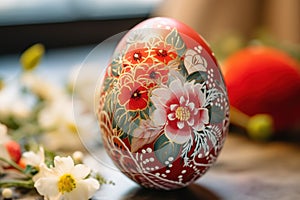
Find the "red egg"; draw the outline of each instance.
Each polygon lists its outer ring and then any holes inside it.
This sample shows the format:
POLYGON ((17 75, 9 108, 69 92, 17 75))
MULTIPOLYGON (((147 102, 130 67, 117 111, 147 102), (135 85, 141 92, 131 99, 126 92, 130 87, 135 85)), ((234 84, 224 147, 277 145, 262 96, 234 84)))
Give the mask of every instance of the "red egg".
POLYGON ((228 57, 224 63, 223 68, 225 80, 227 84, 230 103, 237 108, 246 114, 252 116, 258 114, 268 114, 273 118, 275 131, 286 133, 291 130, 298 128, 299 130, 300 116, 300 72, 299 64, 294 59, 284 52, 274 48, 263 46, 251 46, 237 52, 228 57))
POLYGON ((229 117, 229 105, 226 90, 221 73, 213 53, 198 33, 184 24, 173 19, 167 18, 151 18, 137 25, 126 34, 119 43, 115 50, 110 63, 106 70, 100 89, 100 99, 98 115, 103 143, 108 154, 118 168, 131 179, 144 187, 167 190, 185 187, 203 175, 215 161, 222 148, 228 131, 229 117))

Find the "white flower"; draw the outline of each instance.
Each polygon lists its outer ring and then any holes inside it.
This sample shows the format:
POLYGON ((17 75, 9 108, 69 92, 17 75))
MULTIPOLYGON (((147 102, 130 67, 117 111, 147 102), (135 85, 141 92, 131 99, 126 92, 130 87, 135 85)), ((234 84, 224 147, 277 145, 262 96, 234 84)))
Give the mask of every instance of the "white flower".
POLYGON ((43 99, 50 101, 52 101, 56 99, 58 97, 64 94, 63 90, 57 86, 48 82, 40 77, 32 73, 24 73, 21 78, 22 83, 32 92, 43 99))
POLYGON ((40 164, 45 162, 45 158, 44 151, 43 147, 40 147, 38 152, 36 153, 32 151, 24 152, 22 156, 22 158, 26 165, 31 165, 31 166, 39 168, 40 164))
POLYGON ((74 162, 71 157, 62 157, 56 156, 54 159, 54 167, 48 168, 44 165, 42 165, 40 171, 42 175, 35 183, 34 185, 37 190, 39 194, 43 195, 45 199, 52 200, 83 200, 91 198, 95 192, 99 189, 100 186, 98 181, 93 178, 86 178, 90 173, 90 169, 86 166, 82 164, 74 165, 74 162))
POLYGON ((75 124, 74 120, 72 104, 72 99, 65 97, 60 97, 62 98, 58 98, 54 101, 50 102, 48 102, 43 110, 39 113, 38 117, 38 121, 42 128, 46 129, 50 129, 57 128, 61 126, 65 126, 71 130, 69 131, 73 131, 76 132, 76 128, 74 128, 75 124))
POLYGON ((193 72, 200 71, 206 71, 207 66, 207 62, 204 57, 203 57, 200 55, 195 51, 191 49, 188 49, 185 55, 184 62, 184 64, 189 74, 192 74, 193 72))
MULTIPOLYGON (((7 134, 7 127, 4 125, 0 123, 0 157, 6 159, 6 160, 10 160, 11 159, 9 154, 6 148, 5 143, 9 141, 10 141, 10 139, 8 135, 7 134)), ((3 167, 7 167, 8 165, 8 164, 1 161, 0 162, 0 168, 3 167)))
POLYGON ((156 109, 153 113, 151 117, 155 125, 159 127, 164 127, 166 136, 172 141, 179 144, 182 144, 188 141, 192 135, 193 132, 203 130, 205 126, 209 123, 209 112, 207 108, 203 107, 206 101, 205 94, 201 90, 201 85, 197 83, 191 82, 183 82, 178 79, 170 83, 169 87, 165 87, 157 88, 152 91, 152 95, 151 99, 156 109))
POLYGON ((9 117, 11 117, 19 119, 26 119, 31 113, 30 106, 26 99, 23 98, 16 89, 17 88, 10 87, 6 87, 5 89, 0 92, 0 119, 5 119, 9 117))

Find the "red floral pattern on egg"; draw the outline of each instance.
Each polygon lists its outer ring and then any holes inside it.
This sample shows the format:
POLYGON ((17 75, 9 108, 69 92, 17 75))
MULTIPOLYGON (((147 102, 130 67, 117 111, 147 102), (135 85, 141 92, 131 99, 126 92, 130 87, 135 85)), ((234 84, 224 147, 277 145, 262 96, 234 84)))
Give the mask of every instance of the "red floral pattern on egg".
POLYGON ((228 131, 229 109, 228 99, 225 85, 217 63, 209 48, 196 32, 176 20, 165 18, 152 18, 141 23, 128 32, 118 45, 112 61, 106 70, 104 80, 100 88, 101 100, 99 104, 99 120, 104 146, 116 166, 129 178, 147 188, 152 188, 168 190, 185 187, 203 175, 215 161, 223 145, 228 131))

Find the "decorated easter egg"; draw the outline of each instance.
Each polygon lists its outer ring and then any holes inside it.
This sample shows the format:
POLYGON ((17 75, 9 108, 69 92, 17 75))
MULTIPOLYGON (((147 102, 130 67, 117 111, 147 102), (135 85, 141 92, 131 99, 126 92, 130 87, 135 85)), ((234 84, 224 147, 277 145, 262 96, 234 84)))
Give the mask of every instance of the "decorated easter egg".
POLYGON ((229 117, 229 104, 225 85, 216 60, 211 50, 198 33, 182 23, 170 18, 152 18, 142 22, 129 31, 121 40, 117 46, 101 81, 98 116, 103 143, 108 154, 116 166, 128 177, 144 187, 167 190, 185 187, 203 175, 216 160, 224 143, 228 131, 229 117))

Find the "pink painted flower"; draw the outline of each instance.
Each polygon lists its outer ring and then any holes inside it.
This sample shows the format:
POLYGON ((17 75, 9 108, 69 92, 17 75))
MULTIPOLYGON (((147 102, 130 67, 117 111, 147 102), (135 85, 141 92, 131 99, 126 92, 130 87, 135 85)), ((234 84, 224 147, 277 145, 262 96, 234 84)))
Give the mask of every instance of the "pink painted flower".
POLYGON ((152 142, 158 137, 161 132, 161 127, 154 126, 152 121, 148 119, 149 120, 141 120, 139 127, 136 128, 133 132, 131 146, 131 151, 134 152, 138 151, 140 148, 147 144, 149 144, 152 142))
POLYGON ((209 123, 209 118, 208 109, 202 107, 205 101, 205 96, 201 89, 201 85, 193 82, 187 82, 183 83, 180 79, 176 79, 170 83, 169 87, 157 88, 152 91, 152 95, 151 99, 156 109, 151 116, 153 121, 155 125, 160 126, 164 126, 166 136, 172 141, 179 144, 182 144, 188 141, 194 131, 200 131, 204 129, 205 125, 209 123))

